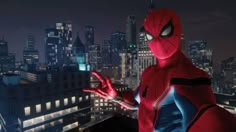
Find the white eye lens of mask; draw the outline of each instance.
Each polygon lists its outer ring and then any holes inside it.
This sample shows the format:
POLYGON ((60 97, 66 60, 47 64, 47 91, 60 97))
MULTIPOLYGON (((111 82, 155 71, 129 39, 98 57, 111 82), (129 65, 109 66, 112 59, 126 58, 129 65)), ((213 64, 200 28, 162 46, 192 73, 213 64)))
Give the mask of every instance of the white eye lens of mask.
POLYGON ((164 36, 169 36, 171 34, 172 30, 172 26, 169 25, 168 27, 161 32, 161 36, 166 37, 164 36))
POLYGON ((151 35, 146 33, 146 37, 148 41, 149 41, 153 39, 153 35, 152 37, 151 35))

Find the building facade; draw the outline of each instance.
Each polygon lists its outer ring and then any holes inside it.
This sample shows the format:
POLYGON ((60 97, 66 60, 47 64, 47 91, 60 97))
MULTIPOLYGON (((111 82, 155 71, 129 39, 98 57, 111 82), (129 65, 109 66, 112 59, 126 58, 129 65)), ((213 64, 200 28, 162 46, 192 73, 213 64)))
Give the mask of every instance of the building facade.
POLYGON ((138 79, 136 80, 140 81, 141 76, 143 72, 148 66, 155 65, 157 63, 157 59, 155 57, 152 53, 147 44, 147 38, 146 40, 145 35, 142 31, 139 35, 139 39, 138 52, 138 76, 137 74, 138 79))
POLYGON ((221 62, 221 78, 222 76, 221 82, 223 83, 222 88, 223 86, 223 91, 221 92, 229 94, 235 93, 234 94, 236 93, 236 57, 231 57, 226 59, 221 62))
POLYGON ((94 41, 94 27, 90 25, 86 25, 85 28, 85 46, 86 52, 88 52, 89 48, 90 45, 94 45, 95 44, 94 41))
POLYGON ((89 57, 89 64, 91 65, 91 69, 94 70, 100 71, 102 66, 101 54, 100 45, 96 44, 92 45, 90 45, 89 48, 89 53, 88 51, 89 57))
POLYGON ((113 33, 112 32, 111 39, 111 44, 112 60, 112 66, 115 67, 120 65, 120 58, 119 53, 122 51, 127 51, 126 35, 126 34, 122 32, 117 31, 113 33))
POLYGON ((15 55, 13 54, 8 53, 8 42, 3 39, 1 40, 0 41, 0 74, 6 73, 10 71, 14 71, 15 67, 15 55))
POLYGON ((50 28, 46 29, 46 40, 45 38, 46 48, 45 50, 46 54, 46 58, 47 64, 51 67, 58 67, 69 64, 72 62, 73 55, 72 46, 72 25, 69 23, 56 23, 56 27, 54 28, 50 28))
POLYGON ((45 131, 49 132, 54 131, 67 131, 74 128, 78 127, 90 121, 90 98, 89 94, 82 92, 82 88, 89 87, 90 77, 89 71, 78 71, 77 68, 68 68, 58 72, 45 72, 43 76, 46 77, 46 81, 44 80, 34 80, 38 73, 28 73, 29 76, 25 76, 24 79, 20 79, 18 75, 4 75, 5 79, 0 83, 0 94, 1 98, 0 105, 3 107, 0 107, 0 127, 2 132, 9 131, 14 131, 19 132, 23 131, 28 132, 41 131, 45 131))
POLYGON ((194 41, 189 41, 188 46, 188 56, 189 58, 195 66, 203 70, 209 74, 211 77, 213 74, 213 60, 212 56, 213 52, 212 50, 207 48, 207 42, 202 40, 192 40, 194 41))

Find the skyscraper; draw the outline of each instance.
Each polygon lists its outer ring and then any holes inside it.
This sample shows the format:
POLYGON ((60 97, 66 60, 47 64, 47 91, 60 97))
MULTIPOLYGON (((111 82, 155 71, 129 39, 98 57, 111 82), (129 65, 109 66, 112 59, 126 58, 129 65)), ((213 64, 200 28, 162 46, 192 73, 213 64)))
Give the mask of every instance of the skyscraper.
POLYGON ((126 26, 126 36, 127 46, 130 52, 131 52, 136 49, 137 45, 136 44, 136 20, 134 15, 131 15, 127 17, 126 26))
POLYGON ((3 39, 1 40, 0 41, 0 56, 7 56, 8 54, 8 43, 3 39))
POLYGON ((221 67, 222 79, 221 77, 223 84, 223 93, 231 94, 232 93, 236 93, 236 57, 230 57, 226 59, 221 62, 221 67))
POLYGON ((94 27, 89 25, 86 25, 85 28, 85 47, 87 52, 89 46, 92 45, 94 45, 94 27))
POLYGON ((34 44, 35 46, 35 41, 34 36, 30 35, 27 36, 26 45, 23 51, 23 58, 24 64, 26 64, 28 70, 34 70, 36 67, 36 65, 39 61, 39 54, 38 50, 35 49, 34 44))
POLYGON ((79 37, 79 34, 77 34, 77 36, 74 43, 73 42, 73 46, 74 52, 73 50, 75 57, 75 61, 79 63, 80 64, 84 64, 85 62, 85 47, 83 43, 81 41, 79 37))
POLYGON ((213 62, 212 55, 213 51, 209 49, 207 49, 207 42, 202 40, 192 40, 194 41, 189 41, 188 46, 188 56, 194 65, 199 68, 205 71, 211 76, 213 75, 213 62))
MULTIPOLYGON (((127 74, 129 78, 128 80, 130 80, 129 86, 133 87, 132 86, 132 80, 137 79, 137 48, 137 42, 136 23, 136 19, 134 15, 130 15, 127 17, 126 26, 126 33, 127 47, 127 51, 126 53, 128 58, 126 60, 130 63, 127 63, 127 69, 130 69, 129 73, 127 74)), ((134 84, 136 83, 135 81, 134 84)), ((125 80, 127 80, 126 78, 125 80)))
POLYGON ((72 47, 72 24, 68 23, 56 23, 56 27, 54 28, 50 28, 46 29, 46 56, 47 64, 50 66, 61 66, 66 65, 72 63, 73 54, 72 47))
POLYGON ((120 64, 120 58, 119 53, 122 51, 127 51, 127 43, 125 38, 126 36, 126 34, 122 32, 117 31, 113 33, 112 32, 111 39, 111 44, 112 60, 112 66, 119 66, 120 64))
POLYGON ((94 70, 100 71, 102 66, 101 59, 101 54, 100 45, 96 44, 92 45, 91 45, 87 48, 89 48, 88 52, 89 56, 89 64, 91 65, 91 69, 94 70))
POLYGON ((62 48, 62 51, 61 52, 64 64, 68 64, 71 63, 72 55, 73 57, 72 50, 72 24, 70 23, 66 23, 62 22, 60 23, 56 23, 56 29, 59 31, 61 44, 62 48))
POLYGON ((13 70, 14 70, 15 66, 15 55, 13 54, 9 54, 8 51, 8 42, 3 39, 1 40, 0 41, 0 74, 3 73, 13 70))
POLYGON ((145 69, 149 66, 153 65, 157 63, 157 59, 155 57, 152 53, 147 44, 147 40, 144 33, 142 32, 140 32, 139 37, 138 53, 138 74, 137 76, 139 81, 144 70, 145 69))
POLYGON ((103 44, 101 44, 101 55, 102 63, 102 67, 107 67, 111 66, 112 61, 111 54, 112 56, 111 51, 111 41, 109 40, 104 40, 103 44))
POLYGON ((77 65, 79 69, 79 70, 84 71, 90 71, 90 65, 87 64, 85 58, 86 60, 86 56, 85 47, 81 40, 80 39, 79 35, 77 32, 77 36, 73 44, 73 55, 74 55, 73 59, 73 63, 77 64, 77 65))
POLYGON ((49 28, 45 30, 46 34, 46 44, 45 48, 46 47, 45 51, 46 55, 46 59, 48 66, 56 66, 62 63, 60 58, 62 58, 62 54, 60 53, 62 49, 60 38, 60 35, 58 30, 54 28, 49 28))
POLYGON ((27 38, 26 43, 26 47, 25 48, 29 50, 33 50, 35 47, 34 48, 35 44, 35 39, 33 35, 28 35, 27 38))

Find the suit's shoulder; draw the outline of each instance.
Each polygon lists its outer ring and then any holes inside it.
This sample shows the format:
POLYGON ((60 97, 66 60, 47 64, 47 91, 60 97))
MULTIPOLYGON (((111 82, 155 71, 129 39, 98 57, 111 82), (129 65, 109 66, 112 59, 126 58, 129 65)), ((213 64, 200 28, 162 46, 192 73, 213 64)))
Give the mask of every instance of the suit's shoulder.
POLYGON ((149 66, 145 69, 144 70, 142 73, 142 77, 150 74, 151 73, 152 73, 159 68, 158 67, 157 65, 152 65, 150 66, 149 66))
POLYGON ((210 78, 209 74, 203 70, 199 68, 194 65, 193 64, 190 60, 186 59, 185 59, 180 63, 179 63, 178 67, 177 65, 176 74, 180 73, 178 74, 182 75, 187 78, 210 78))

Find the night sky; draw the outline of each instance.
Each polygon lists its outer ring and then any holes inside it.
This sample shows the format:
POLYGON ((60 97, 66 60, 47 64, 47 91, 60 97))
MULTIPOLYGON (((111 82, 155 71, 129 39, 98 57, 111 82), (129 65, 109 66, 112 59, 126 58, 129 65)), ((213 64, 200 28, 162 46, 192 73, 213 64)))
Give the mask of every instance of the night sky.
MULTIPOLYGON (((22 51, 25 44, 26 36, 28 34, 33 34, 36 39, 36 47, 40 52, 40 61, 44 63, 44 32, 45 28, 54 26, 56 22, 62 22, 67 21, 72 22, 73 26, 74 37, 78 31, 82 40, 84 40, 84 26, 87 24, 91 25, 95 27, 95 42, 98 44, 102 43, 104 39, 110 39, 110 34, 115 31, 125 31, 125 22, 128 15, 134 14, 137 18, 137 28, 141 27, 144 18, 147 11, 148 4, 148 0, 0 0, 0 36, 4 36, 5 40, 9 41, 9 51, 17 54, 17 60, 22 60, 22 51)), ((236 39, 235 35, 236 23, 236 7, 235 9, 236 1, 234 0, 226 0, 228 1, 219 0, 154 0, 157 8, 163 7, 170 8, 177 11, 181 18, 183 26, 183 31, 185 35, 186 41, 194 39, 202 39, 208 41, 208 47, 213 49, 215 63, 230 56, 236 56, 236 39)))

